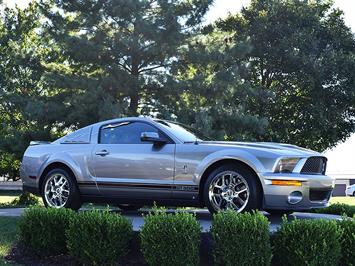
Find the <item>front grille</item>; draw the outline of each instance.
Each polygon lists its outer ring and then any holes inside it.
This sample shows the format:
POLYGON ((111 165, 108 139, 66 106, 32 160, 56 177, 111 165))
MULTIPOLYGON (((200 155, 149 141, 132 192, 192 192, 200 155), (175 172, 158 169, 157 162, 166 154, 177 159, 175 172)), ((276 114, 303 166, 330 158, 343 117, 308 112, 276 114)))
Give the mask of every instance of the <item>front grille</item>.
POLYGON ((310 201, 328 201, 330 198, 332 191, 332 189, 324 190, 319 190, 311 189, 310 192, 310 201))
POLYGON ((325 174, 326 170, 327 159, 324 157, 318 156, 314 156, 316 157, 311 157, 307 159, 301 171, 301 173, 306 174, 325 174))

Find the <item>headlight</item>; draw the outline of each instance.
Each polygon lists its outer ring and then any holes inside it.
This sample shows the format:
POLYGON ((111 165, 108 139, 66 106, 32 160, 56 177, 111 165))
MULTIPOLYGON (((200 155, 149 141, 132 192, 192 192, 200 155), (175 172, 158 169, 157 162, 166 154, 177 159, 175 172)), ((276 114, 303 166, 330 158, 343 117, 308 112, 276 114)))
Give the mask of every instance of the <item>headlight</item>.
POLYGON ((275 168, 275 173, 292 173, 292 172, 297 164, 299 162, 300 158, 284 158, 279 160, 275 168))

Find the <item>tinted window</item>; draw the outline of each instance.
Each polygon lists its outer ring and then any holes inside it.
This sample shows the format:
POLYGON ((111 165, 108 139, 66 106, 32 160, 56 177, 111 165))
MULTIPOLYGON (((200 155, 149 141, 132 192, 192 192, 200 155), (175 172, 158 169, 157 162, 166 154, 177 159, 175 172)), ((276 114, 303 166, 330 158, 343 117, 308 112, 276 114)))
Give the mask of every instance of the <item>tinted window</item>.
POLYGON ((68 135, 61 139, 60 140, 61 143, 88 143, 90 142, 91 132, 92 127, 90 126, 83 128, 76 131, 68 135))
POLYGON ((138 122, 125 122, 121 123, 114 124, 103 126, 100 132, 100 144, 140 144, 144 143, 146 144, 150 142, 142 142, 140 138, 142 132, 154 132, 159 133, 156 128, 146 123, 138 122))
POLYGON ((197 140, 207 139, 209 138, 204 137, 200 137, 201 134, 197 132, 192 132, 193 129, 181 124, 178 124, 171 122, 163 120, 155 120, 161 124, 179 139, 184 142, 193 142, 197 140))

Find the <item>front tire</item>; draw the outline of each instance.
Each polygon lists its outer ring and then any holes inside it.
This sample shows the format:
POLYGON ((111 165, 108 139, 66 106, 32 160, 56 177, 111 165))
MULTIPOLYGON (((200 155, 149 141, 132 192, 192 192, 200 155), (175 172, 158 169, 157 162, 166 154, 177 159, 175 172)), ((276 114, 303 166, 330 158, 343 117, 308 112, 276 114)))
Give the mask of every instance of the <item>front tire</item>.
POLYGON ((240 212, 260 209, 261 201, 261 190, 260 185, 257 180, 258 177, 252 171, 242 164, 227 164, 217 168, 213 171, 210 174, 207 178, 204 188, 203 194, 204 202, 211 213, 213 213, 224 210, 231 209, 240 212))
POLYGON ((63 169, 58 168, 54 169, 47 173, 42 183, 42 188, 41 192, 43 201, 46 207, 59 208, 69 208, 74 210, 78 210, 81 206, 80 194, 77 185, 76 180, 68 172, 63 169))

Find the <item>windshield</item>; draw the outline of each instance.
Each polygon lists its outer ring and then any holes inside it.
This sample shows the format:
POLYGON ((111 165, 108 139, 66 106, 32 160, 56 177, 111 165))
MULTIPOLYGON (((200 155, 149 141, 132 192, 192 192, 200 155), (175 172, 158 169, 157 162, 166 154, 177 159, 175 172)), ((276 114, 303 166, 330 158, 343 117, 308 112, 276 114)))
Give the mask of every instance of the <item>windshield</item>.
POLYGON ((184 142, 191 142, 200 141, 204 139, 205 138, 195 130, 189 126, 183 125, 179 123, 162 120, 157 120, 155 121, 159 123, 162 125, 171 132, 180 140, 184 142))

